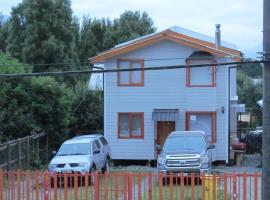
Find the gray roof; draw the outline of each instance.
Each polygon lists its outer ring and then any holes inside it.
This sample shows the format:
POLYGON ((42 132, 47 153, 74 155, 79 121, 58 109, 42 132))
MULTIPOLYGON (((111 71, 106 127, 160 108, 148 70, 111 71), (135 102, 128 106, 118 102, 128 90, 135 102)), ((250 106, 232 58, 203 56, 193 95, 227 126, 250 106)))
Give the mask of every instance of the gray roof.
MULTIPOLYGON (((208 42, 215 43, 215 38, 210 36, 205 35, 194 31, 192 31, 178 26, 174 26, 159 32, 146 35, 139 38, 135 39, 119 44, 114 47, 115 48, 130 44, 131 43, 135 42, 139 40, 153 36, 167 30, 173 31, 173 32, 181 34, 198 39, 204 41, 208 42)), ((237 46, 234 44, 223 41, 221 41, 221 46, 236 50, 237 50, 237 46)))

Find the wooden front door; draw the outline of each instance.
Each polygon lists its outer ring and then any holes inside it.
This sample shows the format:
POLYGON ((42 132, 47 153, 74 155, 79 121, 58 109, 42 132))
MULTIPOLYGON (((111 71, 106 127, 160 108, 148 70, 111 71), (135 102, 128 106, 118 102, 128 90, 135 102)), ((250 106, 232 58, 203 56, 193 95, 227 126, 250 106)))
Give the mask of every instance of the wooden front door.
MULTIPOLYGON (((157 124, 157 145, 160 145, 161 149, 163 145, 165 141, 165 140, 170 133, 174 131, 175 131, 175 122, 173 121, 158 121, 157 124)), ((160 153, 159 149, 158 151, 158 155, 160 153)))

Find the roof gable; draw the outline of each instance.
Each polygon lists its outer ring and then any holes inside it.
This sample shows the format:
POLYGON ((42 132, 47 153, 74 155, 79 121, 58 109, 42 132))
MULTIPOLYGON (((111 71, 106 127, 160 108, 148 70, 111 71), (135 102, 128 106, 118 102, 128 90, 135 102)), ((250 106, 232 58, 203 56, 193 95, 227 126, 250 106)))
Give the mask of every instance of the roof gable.
POLYGON ((115 46, 115 47, 101 53, 91 59, 91 63, 96 63, 101 62, 112 57, 121 55, 153 44, 163 40, 167 40, 175 42, 182 45, 191 47, 199 50, 208 52, 219 57, 231 57, 239 62, 240 58, 240 51, 236 50, 236 46, 232 44, 224 42, 221 43, 221 48, 217 49, 214 42, 214 39, 208 36, 204 35, 194 32, 178 27, 172 27, 172 28, 156 33, 147 35, 115 46))

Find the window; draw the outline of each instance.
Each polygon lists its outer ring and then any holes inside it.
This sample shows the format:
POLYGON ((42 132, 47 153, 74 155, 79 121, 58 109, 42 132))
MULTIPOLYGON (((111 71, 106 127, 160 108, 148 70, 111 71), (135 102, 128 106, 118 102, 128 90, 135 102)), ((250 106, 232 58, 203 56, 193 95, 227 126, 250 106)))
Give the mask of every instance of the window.
POLYGON ((143 71, 144 66, 144 62, 143 60, 135 59, 118 59, 118 65, 117 63, 118 69, 129 69, 140 68, 143 70, 134 71, 122 71, 117 73, 118 79, 118 85, 121 86, 143 86, 144 84, 144 71, 143 71))
POLYGON ((144 114, 142 113, 118 113, 118 138, 144 138, 144 114))
POLYGON ((104 146, 108 144, 107 140, 103 137, 100 137, 100 140, 101 142, 104 146))
POLYGON ((216 112, 187 112, 186 115, 186 130, 195 131, 204 131, 206 134, 209 142, 214 143, 216 142, 216 112))
MULTIPOLYGON (((206 66, 204 67, 187 67, 186 70, 186 86, 189 87, 215 87, 216 85, 216 79, 215 66, 206 66)), ((204 64, 214 63, 214 60, 192 60, 192 59, 187 62, 187 66, 191 65, 204 64)))
POLYGON ((95 142, 97 146, 98 150, 99 148, 100 150, 101 146, 98 140, 95 140, 95 142))

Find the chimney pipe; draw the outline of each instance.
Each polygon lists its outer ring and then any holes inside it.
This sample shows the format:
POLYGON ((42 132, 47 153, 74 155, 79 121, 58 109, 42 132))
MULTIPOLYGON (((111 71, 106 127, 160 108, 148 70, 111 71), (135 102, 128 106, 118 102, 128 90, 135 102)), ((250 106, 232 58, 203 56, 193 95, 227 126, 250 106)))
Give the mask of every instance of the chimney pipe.
POLYGON ((219 24, 214 25, 216 26, 215 35, 215 40, 216 48, 219 49, 220 49, 221 43, 221 35, 220 26, 222 25, 219 24))

